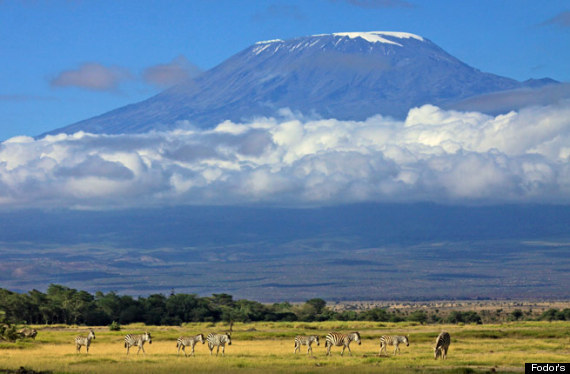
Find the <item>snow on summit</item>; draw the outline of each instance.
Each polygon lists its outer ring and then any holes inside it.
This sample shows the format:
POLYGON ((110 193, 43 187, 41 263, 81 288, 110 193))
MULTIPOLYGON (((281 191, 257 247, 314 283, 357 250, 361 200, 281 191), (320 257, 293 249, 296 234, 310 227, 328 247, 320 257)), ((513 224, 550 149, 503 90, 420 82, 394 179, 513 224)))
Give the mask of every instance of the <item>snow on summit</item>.
POLYGON ((402 45, 393 41, 387 39, 382 36, 385 36, 402 39, 407 38, 411 38, 416 39, 420 41, 425 41, 422 37, 414 34, 403 32, 390 32, 377 31, 373 32, 353 32, 335 33, 331 35, 338 36, 346 36, 352 39, 357 38, 361 38, 369 42, 374 43, 381 43, 392 44, 402 46, 402 45))
MULTIPOLYGON (((347 37, 351 39, 360 38, 372 43, 381 43, 392 44, 402 46, 398 43, 387 39, 385 37, 404 39, 412 38, 420 41, 424 41, 423 37, 411 33, 403 32, 375 31, 369 32, 344 32, 328 34, 320 34, 312 35, 312 37, 321 37, 330 36, 347 37)), ((282 43, 286 41, 279 39, 274 39, 272 40, 259 41, 254 44, 257 45, 270 44, 277 43, 282 43)), ((304 37, 295 39, 306 39, 304 37)))
POLYGON ((310 47, 318 43, 322 38, 329 37, 343 38, 347 37, 350 39, 360 38, 370 43, 379 43, 395 45, 400 47, 404 46, 393 39, 415 39, 421 41, 425 41, 422 37, 411 33, 403 32, 375 31, 370 32, 346 32, 327 34, 319 34, 306 37, 301 37, 288 40, 276 39, 256 42, 254 45, 253 53, 257 55, 264 51, 269 51, 276 52, 283 43, 287 43, 289 51, 310 47))
POLYGON ((255 43, 256 45, 261 44, 268 44, 278 42, 283 42, 283 40, 281 39, 274 39, 270 40, 260 41, 255 43))

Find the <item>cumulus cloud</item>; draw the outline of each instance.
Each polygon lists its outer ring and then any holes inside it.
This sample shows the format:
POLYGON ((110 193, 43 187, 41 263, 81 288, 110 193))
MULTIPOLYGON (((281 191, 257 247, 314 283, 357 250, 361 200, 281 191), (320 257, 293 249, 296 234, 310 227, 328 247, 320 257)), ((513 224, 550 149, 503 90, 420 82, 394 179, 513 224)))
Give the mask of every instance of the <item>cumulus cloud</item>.
POLYGON ((108 67, 97 63, 86 63, 81 65, 78 69, 63 71, 50 81, 51 87, 76 87, 96 91, 109 91, 116 90, 120 83, 133 78, 128 70, 117 66, 112 66, 108 67))
POLYGON ((193 64, 183 56, 179 56, 171 61, 170 63, 152 66, 144 70, 142 76, 145 82, 160 87, 169 87, 176 84, 197 76, 203 71, 200 68, 193 64))
POLYGON ((27 137, 15 137, 0 144, 0 207, 77 207, 90 209, 191 204, 255 204, 279 206, 315 206, 367 201, 384 202, 407 202, 426 201, 455 204, 518 203, 570 203, 570 100, 553 105, 528 108, 498 116, 441 109, 430 105, 412 109, 404 121, 377 116, 361 121, 305 118, 286 111, 276 118, 259 118, 249 123, 223 122, 213 130, 181 129, 175 131, 125 135, 62 134, 37 140, 27 137))

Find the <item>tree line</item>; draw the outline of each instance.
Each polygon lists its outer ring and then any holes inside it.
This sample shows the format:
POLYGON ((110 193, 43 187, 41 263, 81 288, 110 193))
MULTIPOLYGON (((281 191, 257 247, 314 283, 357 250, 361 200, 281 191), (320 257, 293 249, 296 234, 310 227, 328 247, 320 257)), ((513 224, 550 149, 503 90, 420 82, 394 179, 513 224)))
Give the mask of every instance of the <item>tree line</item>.
MULTIPOLYGON (((45 294, 35 289, 23 294, 0 288, 0 324, 69 324, 98 326, 116 324, 126 324, 140 322, 150 325, 178 325, 188 322, 221 322, 286 321, 303 321, 356 320, 386 322, 414 321, 421 323, 482 323, 481 313, 473 311, 453 311, 445 315, 436 312, 428 312, 421 310, 411 312, 389 311, 381 307, 360 311, 334 311, 326 307, 326 301, 319 298, 313 298, 301 304, 294 305, 288 302, 268 304, 247 300, 234 300, 231 295, 223 293, 201 298, 195 294, 171 293, 167 296, 162 294, 152 294, 147 297, 134 297, 113 292, 104 293, 99 291, 94 294, 51 283, 45 294)), ((550 320, 570 320, 570 309, 559 310, 551 309, 538 318, 550 320)), ((527 315, 518 309, 508 315, 511 320, 530 319, 527 315)))

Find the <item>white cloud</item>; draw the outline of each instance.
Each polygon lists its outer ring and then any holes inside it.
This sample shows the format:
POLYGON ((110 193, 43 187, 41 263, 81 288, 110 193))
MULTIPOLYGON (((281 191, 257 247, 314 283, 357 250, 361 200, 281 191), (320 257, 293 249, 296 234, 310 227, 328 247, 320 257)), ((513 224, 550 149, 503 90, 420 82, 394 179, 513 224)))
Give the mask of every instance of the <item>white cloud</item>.
POLYGON ((530 108, 500 116, 445 110, 429 105, 412 109, 404 122, 377 116, 362 121, 314 120, 291 114, 284 119, 260 118, 251 123, 236 124, 226 121, 213 130, 176 130, 171 132, 128 135, 95 135, 82 133, 52 136, 37 140, 27 137, 15 137, 0 144, 0 206, 5 208, 22 207, 57 207, 106 208, 192 204, 255 204, 293 206, 309 206, 366 201, 395 202, 428 201, 457 204, 513 203, 570 203, 570 102, 562 102, 555 105, 530 108))

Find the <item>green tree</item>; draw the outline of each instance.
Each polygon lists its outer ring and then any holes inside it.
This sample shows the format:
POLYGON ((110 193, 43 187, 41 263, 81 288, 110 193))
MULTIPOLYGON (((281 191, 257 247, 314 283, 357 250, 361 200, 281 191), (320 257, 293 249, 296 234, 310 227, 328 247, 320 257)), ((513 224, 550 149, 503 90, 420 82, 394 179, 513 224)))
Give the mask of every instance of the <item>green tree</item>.
POLYGON ((111 292, 104 294, 98 290, 95 295, 95 304, 104 314, 108 316, 111 321, 116 321, 119 319, 121 311, 121 299, 115 292, 111 292))
POLYGON ((452 311, 448 317, 444 320, 448 323, 473 323, 480 324, 482 323, 481 318, 476 312, 472 311, 460 312, 462 311, 452 311))
POLYGON ((390 315, 385 309, 381 308, 375 308, 367 310, 366 310, 360 313, 359 318, 360 320, 373 321, 382 322, 391 320, 390 319, 390 315))
POLYGON ((425 311, 421 310, 416 310, 409 315, 408 320, 411 321, 419 322, 421 324, 425 324, 428 319, 428 317, 425 311))
POLYGON ((558 309, 551 308, 546 311, 541 315, 540 319, 543 320, 548 320, 550 323, 554 320, 565 320, 568 315, 570 318, 570 309, 564 309, 563 311, 559 311, 558 309))
POLYGON ((199 307, 199 301, 196 295, 190 294, 171 294, 167 300, 165 305, 167 314, 172 318, 176 317, 183 322, 189 322, 196 321, 194 310, 199 307))
MULTIPOLYGON (((174 318, 166 313, 166 302, 167 300, 165 296, 161 294, 152 294, 147 298, 141 300, 141 307, 145 310, 144 317, 144 323, 151 325, 158 325, 162 324, 163 319, 169 320, 169 318, 174 318)), ((175 320, 179 320, 177 317, 175 320)))
POLYGON ((313 306, 314 307, 317 314, 321 314, 323 313, 326 306, 326 301, 322 299, 318 298, 312 298, 314 299, 307 300, 306 303, 313 306))
POLYGON ((212 294, 212 297, 209 298, 212 304, 213 305, 217 307, 224 306, 233 307, 234 305, 233 296, 228 294, 223 293, 221 294, 212 294))
POLYGON ((510 320, 517 321, 523 317, 524 315, 524 313, 519 309, 515 309, 515 310, 511 312, 508 318, 510 320))
POLYGON ((46 305, 48 304, 48 300, 47 295, 37 290, 33 289, 29 294, 30 301, 35 308, 36 314, 31 323, 38 324, 42 323, 46 324, 50 323, 51 315, 49 309, 46 305))

